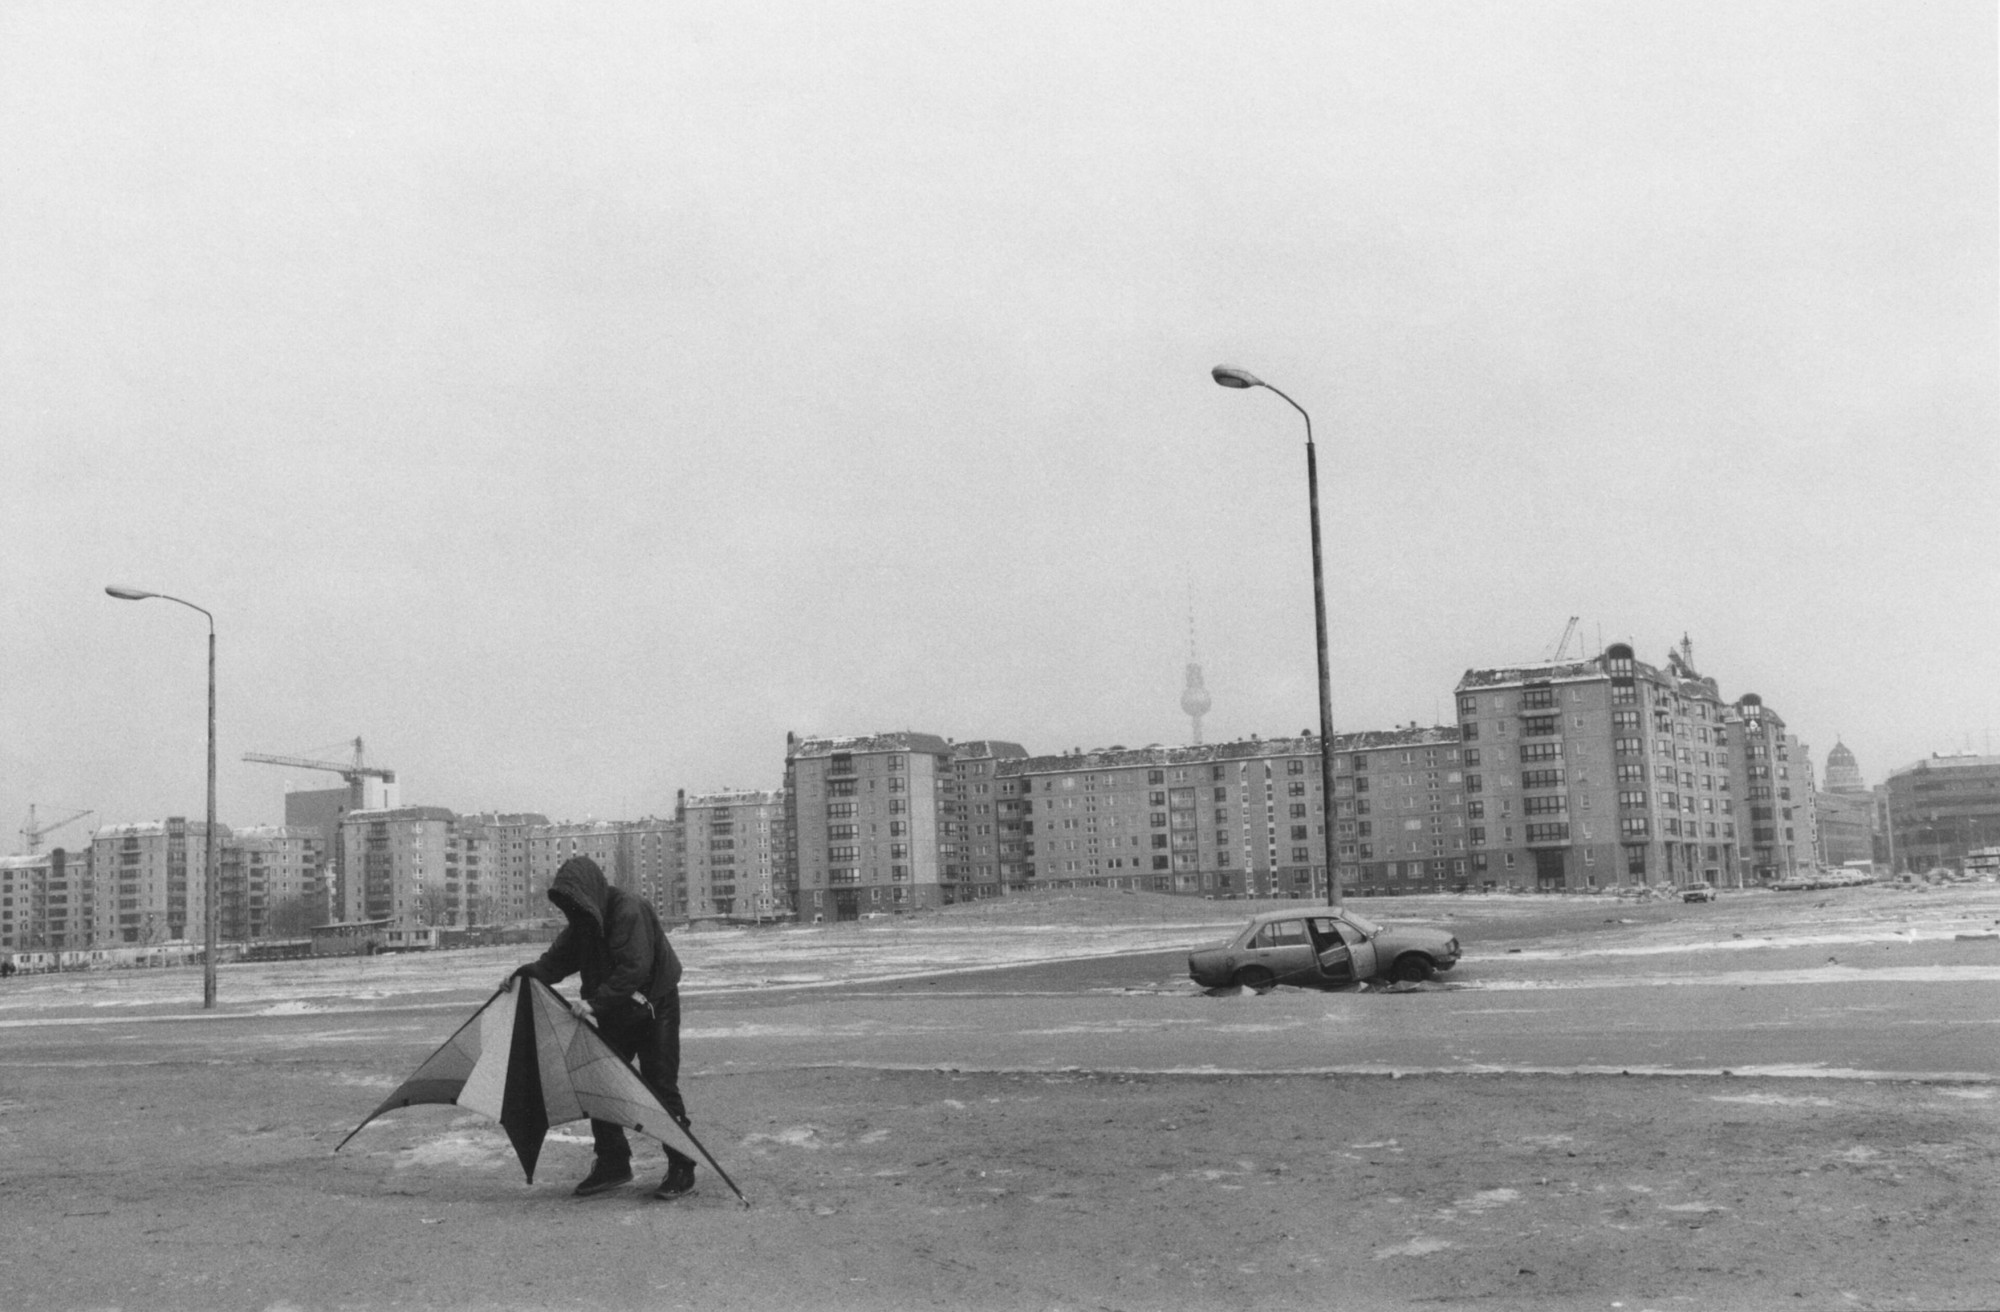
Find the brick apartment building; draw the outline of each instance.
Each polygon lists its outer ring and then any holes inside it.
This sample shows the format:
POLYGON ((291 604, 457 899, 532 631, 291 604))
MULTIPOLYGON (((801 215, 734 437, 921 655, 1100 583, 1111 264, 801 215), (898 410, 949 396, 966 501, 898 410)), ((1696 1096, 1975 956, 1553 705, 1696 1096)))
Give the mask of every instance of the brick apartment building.
POLYGON ((1735 883, 1738 869, 1738 821, 1730 742, 1732 709, 1722 701, 1714 680, 1696 674, 1685 646, 1661 669, 1636 660, 1631 646, 1619 643, 1592 660, 1466 671, 1456 690, 1465 761, 1472 870, 1475 883, 1557 890, 1650 884, 1735 883))

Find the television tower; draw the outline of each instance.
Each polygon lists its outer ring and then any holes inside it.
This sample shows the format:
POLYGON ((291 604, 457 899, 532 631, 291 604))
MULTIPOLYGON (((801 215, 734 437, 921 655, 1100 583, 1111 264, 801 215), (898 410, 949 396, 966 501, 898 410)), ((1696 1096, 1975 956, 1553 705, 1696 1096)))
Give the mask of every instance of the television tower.
POLYGON ((1191 718, 1192 745, 1202 745, 1202 717, 1211 709, 1212 699, 1205 687, 1201 667, 1196 653, 1192 604, 1190 600, 1188 660, 1186 666, 1186 682, 1180 700, 1181 710, 1191 718))

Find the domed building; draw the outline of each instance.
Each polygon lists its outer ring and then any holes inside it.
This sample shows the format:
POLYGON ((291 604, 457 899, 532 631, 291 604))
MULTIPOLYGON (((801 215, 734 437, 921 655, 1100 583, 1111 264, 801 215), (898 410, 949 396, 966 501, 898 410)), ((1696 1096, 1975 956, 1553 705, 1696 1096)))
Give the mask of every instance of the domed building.
POLYGON ((1863 782, 1857 761, 1850 749, 1837 739, 1835 746, 1828 752, 1825 776, 1826 791, 1847 794, 1867 794, 1869 790, 1863 782))
POLYGON ((1874 799, 1864 783, 1853 752, 1838 740, 1826 757, 1825 788, 1812 796, 1818 823, 1821 864, 1831 867, 1874 860, 1874 799))

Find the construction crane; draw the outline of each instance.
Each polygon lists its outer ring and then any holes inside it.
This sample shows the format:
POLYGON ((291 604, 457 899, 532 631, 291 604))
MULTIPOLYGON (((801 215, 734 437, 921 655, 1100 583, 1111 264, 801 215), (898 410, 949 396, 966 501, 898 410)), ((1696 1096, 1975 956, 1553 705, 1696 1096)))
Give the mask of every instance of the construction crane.
POLYGON ((25 853, 32 855, 39 851, 42 838, 51 832, 94 814, 93 810, 80 810, 61 819, 46 823, 37 824, 35 804, 30 803, 27 824, 19 831, 25 842, 25 853))
POLYGON ((365 802, 364 780, 369 777, 380 779, 384 784, 395 783, 396 775, 393 770, 365 764, 363 740, 358 737, 352 741, 354 759, 350 763, 262 753, 245 753, 242 759, 247 762, 269 764, 324 771, 340 774, 348 784, 350 792, 350 809, 363 809, 365 802))
POLYGON ((1565 652, 1576 630, 1580 617, 1573 615, 1569 617, 1567 625, 1553 651, 1546 659, 1546 663, 1559 663, 1563 660, 1565 652))

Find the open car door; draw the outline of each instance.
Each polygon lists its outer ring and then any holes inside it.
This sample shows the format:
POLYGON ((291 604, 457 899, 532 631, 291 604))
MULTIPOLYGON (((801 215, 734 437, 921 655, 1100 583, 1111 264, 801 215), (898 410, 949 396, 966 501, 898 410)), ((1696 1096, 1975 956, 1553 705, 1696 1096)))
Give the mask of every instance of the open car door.
POLYGON ((1328 914, 1309 918, 1308 925, 1323 980, 1333 984, 1353 983, 1371 978, 1376 972, 1375 948, 1369 938, 1354 925, 1337 916, 1328 914))

